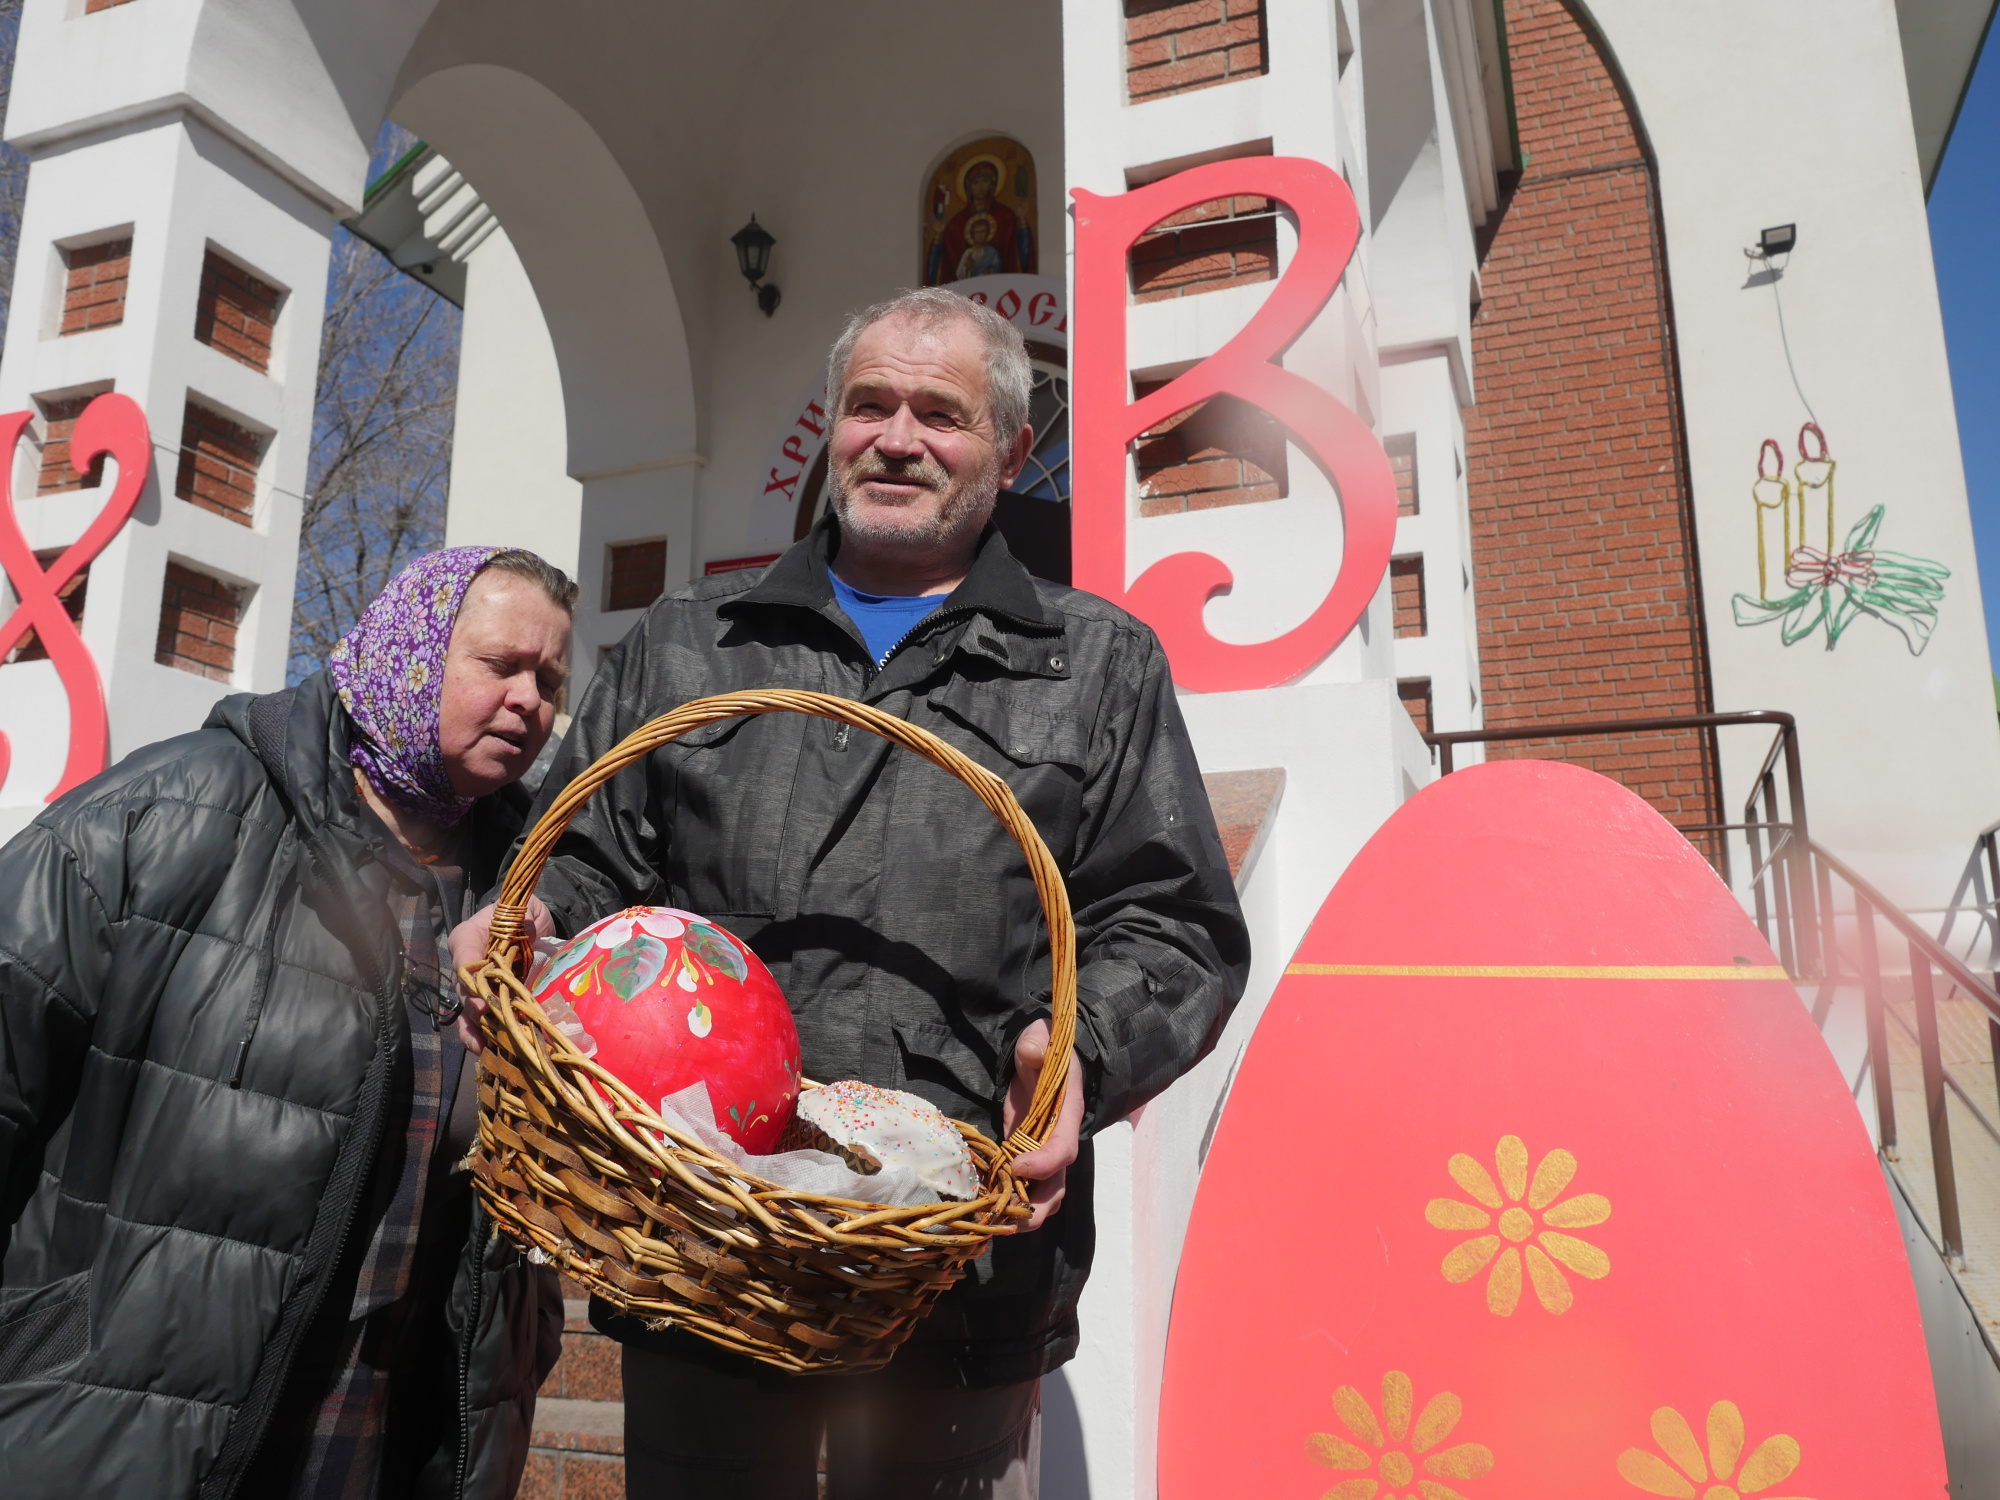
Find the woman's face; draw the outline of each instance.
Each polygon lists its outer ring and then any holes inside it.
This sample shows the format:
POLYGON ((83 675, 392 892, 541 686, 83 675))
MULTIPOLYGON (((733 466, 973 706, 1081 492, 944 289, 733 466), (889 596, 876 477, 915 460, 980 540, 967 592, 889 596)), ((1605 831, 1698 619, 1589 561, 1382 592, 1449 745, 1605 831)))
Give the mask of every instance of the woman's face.
POLYGON ((556 698, 567 678, 571 618, 534 583, 519 575, 488 570, 476 576, 462 600, 446 655, 438 735, 454 792, 472 798, 493 793, 524 775, 552 732, 556 698))

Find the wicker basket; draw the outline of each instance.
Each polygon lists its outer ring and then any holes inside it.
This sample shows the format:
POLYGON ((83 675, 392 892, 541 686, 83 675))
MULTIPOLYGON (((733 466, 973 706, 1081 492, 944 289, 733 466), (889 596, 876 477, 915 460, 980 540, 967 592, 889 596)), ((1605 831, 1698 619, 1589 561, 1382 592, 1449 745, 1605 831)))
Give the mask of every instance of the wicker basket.
POLYGON ((765 690, 694 700, 636 730, 568 786, 535 826, 502 886, 485 961, 461 974, 485 1002, 479 1141, 473 1164, 478 1192, 501 1227, 627 1314, 682 1328, 762 1362, 798 1373, 878 1369, 993 1236, 1011 1233, 1028 1212, 1026 1192, 1008 1163, 1041 1144, 1061 1108, 1075 1028, 1075 935, 1064 882, 1047 848, 1003 781, 924 729, 859 703, 812 692, 765 690), (750 1174, 660 1119, 653 1105, 580 1053, 533 1002, 522 980, 529 960, 521 936, 526 905, 551 850, 590 795, 620 771, 692 730, 725 718, 795 711, 870 730, 960 777, 986 804, 1024 851, 1045 913, 1052 958, 1052 1034, 1048 1057, 1026 1116, 1003 1146, 958 1123, 979 1170, 983 1192, 976 1200, 895 1207, 789 1191, 750 1174))

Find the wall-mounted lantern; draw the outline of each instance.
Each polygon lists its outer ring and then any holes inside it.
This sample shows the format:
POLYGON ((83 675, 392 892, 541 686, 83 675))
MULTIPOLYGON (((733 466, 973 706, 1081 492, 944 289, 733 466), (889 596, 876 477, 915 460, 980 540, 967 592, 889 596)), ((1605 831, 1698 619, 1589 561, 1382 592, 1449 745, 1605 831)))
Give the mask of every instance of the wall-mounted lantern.
POLYGON ((753 213, 749 223, 730 237, 736 249, 740 271, 756 291, 758 305, 767 317, 773 315, 781 299, 780 289, 774 284, 761 284, 769 266, 770 252, 776 241, 770 233, 758 224, 753 213))
POLYGON ((1758 251, 1761 258, 1768 260, 1778 256, 1789 255, 1796 242, 1796 224, 1786 224, 1764 229, 1760 233, 1758 251))

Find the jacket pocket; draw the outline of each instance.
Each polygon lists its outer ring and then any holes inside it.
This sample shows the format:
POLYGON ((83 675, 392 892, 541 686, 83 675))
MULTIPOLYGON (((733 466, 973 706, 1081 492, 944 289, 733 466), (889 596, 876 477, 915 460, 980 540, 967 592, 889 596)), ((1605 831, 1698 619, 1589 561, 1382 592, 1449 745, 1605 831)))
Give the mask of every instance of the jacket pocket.
MULTIPOLYGON (((997 1085, 992 1070, 976 1051, 945 1024, 894 1019, 892 1025, 902 1049, 909 1057, 923 1059, 935 1064, 954 1082, 968 1103, 990 1109, 997 1095, 997 1085)), ((911 1070, 906 1063, 905 1073, 913 1076, 917 1070, 911 1070)))
POLYGON ((971 730, 1011 760, 1022 766, 1060 765, 1081 773, 1087 763, 1087 729, 1078 713, 1074 686, 1068 682, 1047 682, 992 684, 956 679, 928 695, 928 705, 971 730))
POLYGON ((0 1385, 33 1379, 80 1358, 89 1348, 91 1272, 84 1271, 37 1290, 10 1304, 0 1304, 0 1385))

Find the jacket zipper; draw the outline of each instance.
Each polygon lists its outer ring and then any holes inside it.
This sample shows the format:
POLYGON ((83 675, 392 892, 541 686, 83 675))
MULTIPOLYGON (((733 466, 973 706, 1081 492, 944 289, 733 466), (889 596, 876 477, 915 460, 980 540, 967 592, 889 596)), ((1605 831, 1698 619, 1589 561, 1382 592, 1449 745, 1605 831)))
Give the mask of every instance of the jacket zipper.
POLYGON ((296 882, 295 868, 281 881, 267 927, 263 951, 260 955, 258 978, 246 1016, 245 1026, 236 1053, 228 1083, 232 1090, 240 1088, 249 1050, 266 1004, 276 965, 279 927, 296 882))
POLYGON ((951 610, 940 609, 916 623, 888 649, 880 662, 870 661, 864 680, 864 688, 871 684, 875 678, 904 646, 911 643, 920 631, 936 632, 930 628, 947 621, 971 615, 978 612, 974 606, 962 606, 951 610))
POLYGON ((460 1441, 454 1497, 463 1500, 469 1471, 472 1422, 472 1403, 470 1387, 470 1368, 476 1343, 483 1293, 485 1248, 487 1237, 486 1215, 482 1205, 475 1194, 472 1245, 473 1250, 469 1309, 460 1357, 460 1441))
MULTIPOLYGON (((223 1500, 233 1500, 261 1447, 272 1408, 286 1386, 300 1336, 316 1321, 328 1289, 331 1269, 336 1265, 356 1219, 370 1169, 379 1150, 386 1118, 384 1103, 389 1060, 393 1055, 397 996, 377 967, 365 941, 358 945, 357 960, 380 1000, 375 1055, 363 1087, 363 1104, 368 1112, 353 1185, 342 1208, 338 1229, 321 1264, 309 1268, 315 1283, 287 1338, 271 1380, 255 1398, 261 1404, 253 1411, 248 1402, 231 1423, 231 1434, 240 1426, 250 1435, 235 1461, 234 1468, 219 1491, 213 1489, 214 1469, 202 1490, 223 1500)), ((330 863, 314 839, 303 840, 315 878, 335 892, 335 899, 347 906, 348 917, 359 916, 348 899, 348 888, 327 875, 330 863)))

